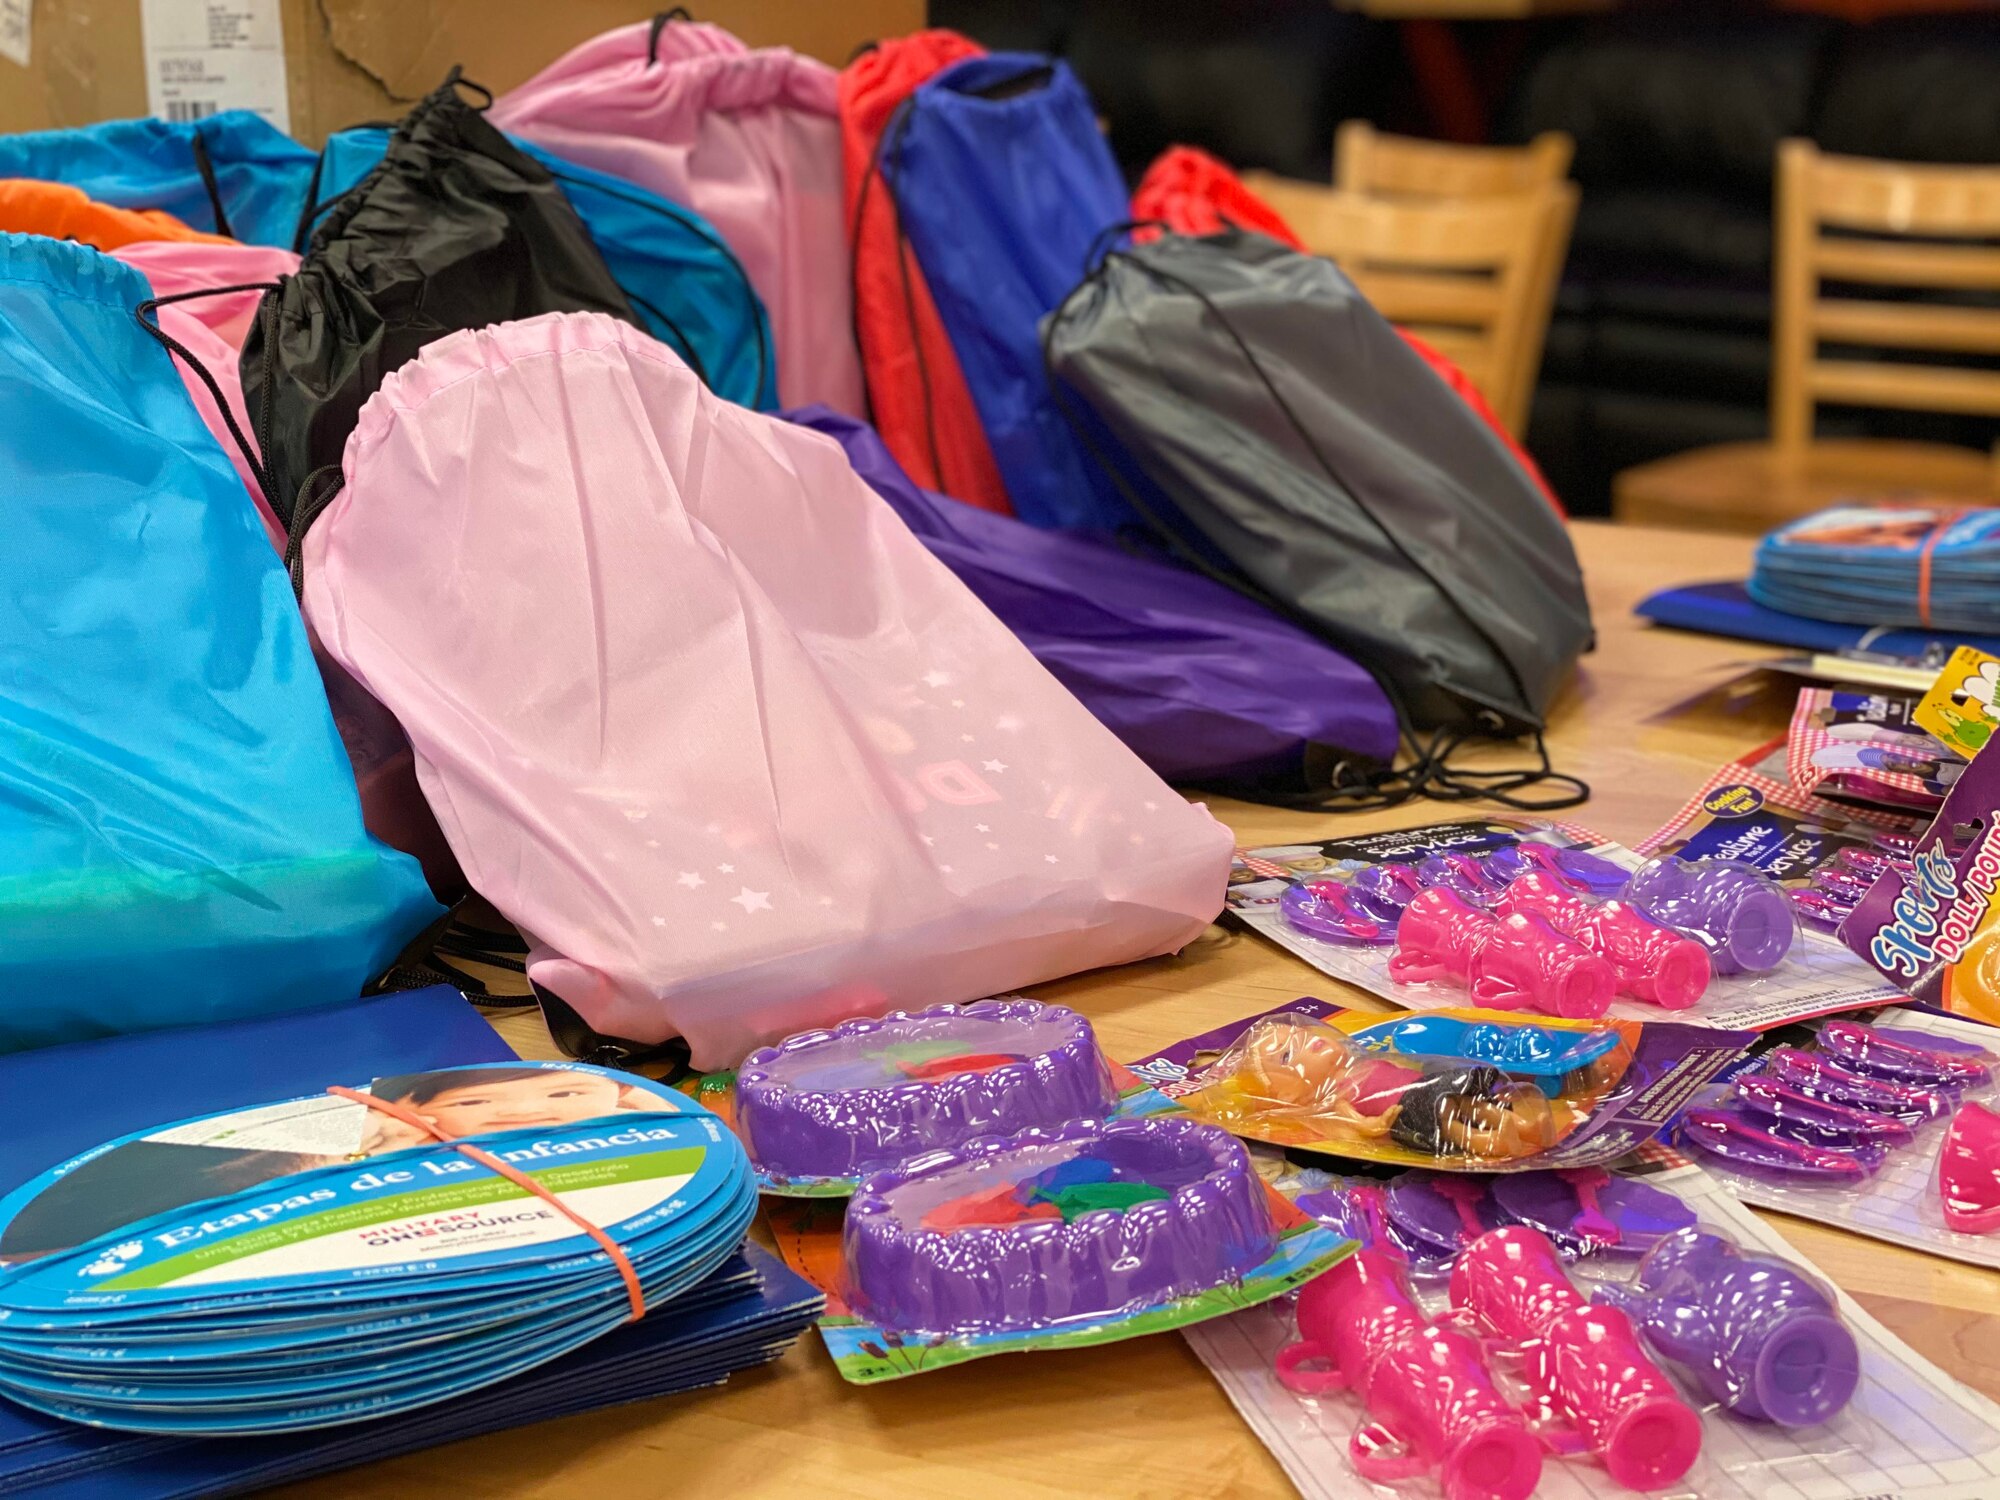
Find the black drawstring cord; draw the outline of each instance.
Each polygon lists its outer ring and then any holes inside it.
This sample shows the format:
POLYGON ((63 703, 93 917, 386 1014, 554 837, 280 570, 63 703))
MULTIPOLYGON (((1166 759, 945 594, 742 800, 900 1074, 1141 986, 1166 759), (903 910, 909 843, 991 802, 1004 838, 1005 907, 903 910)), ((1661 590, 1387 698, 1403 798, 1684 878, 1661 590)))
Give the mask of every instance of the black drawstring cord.
POLYGON ((278 282, 237 284, 193 290, 150 299, 138 305, 134 313, 136 321, 155 340, 194 371, 211 395, 224 422, 242 455, 266 502, 276 512, 270 475, 263 463, 260 450, 253 448, 237 421, 217 381, 203 363, 182 343, 164 331, 151 316, 162 306, 218 295, 256 291, 267 295, 279 289, 278 282))
POLYGON ((233 239, 235 235, 222 198, 216 173, 205 141, 198 124, 191 135, 191 146, 196 166, 210 201, 216 232, 233 239))
POLYGON ((676 6, 653 16, 648 38, 647 55, 648 66, 658 65, 658 46, 661 35, 668 24, 676 20, 693 22, 693 18, 687 7, 676 6))
POLYGON ((344 476, 339 464, 327 464, 313 470, 301 484, 288 528, 288 537, 284 560, 296 597, 303 600, 303 539, 313 523, 341 492, 344 487, 344 476))

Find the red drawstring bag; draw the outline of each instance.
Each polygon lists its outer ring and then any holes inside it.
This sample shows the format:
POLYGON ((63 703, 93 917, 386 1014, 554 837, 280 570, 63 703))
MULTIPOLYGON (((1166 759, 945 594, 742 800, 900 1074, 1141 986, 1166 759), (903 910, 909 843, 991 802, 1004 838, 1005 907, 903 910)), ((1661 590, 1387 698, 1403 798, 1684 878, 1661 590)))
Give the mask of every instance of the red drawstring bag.
MULTIPOLYGON (((1147 169, 1131 200, 1134 219, 1162 222, 1175 233, 1204 236, 1232 226, 1269 236, 1296 250, 1308 251, 1276 210, 1250 190, 1224 162, 1196 148, 1174 145, 1161 154, 1147 169)), ((1560 516, 1568 514, 1536 463, 1501 422, 1478 389, 1454 362, 1411 332, 1398 328, 1400 336, 1503 442, 1560 516)))
POLYGON ((855 322, 874 425, 902 467, 919 485, 991 511, 1012 515, 1012 508, 975 407, 915 256, 903 239, 894 200, 878 168, 877 151, 902 102, 936 71, 985 49, 952 31, 938 29, 886 41, 856 59, 839 75, 838 98, 848 227, 852 236, 855 322))

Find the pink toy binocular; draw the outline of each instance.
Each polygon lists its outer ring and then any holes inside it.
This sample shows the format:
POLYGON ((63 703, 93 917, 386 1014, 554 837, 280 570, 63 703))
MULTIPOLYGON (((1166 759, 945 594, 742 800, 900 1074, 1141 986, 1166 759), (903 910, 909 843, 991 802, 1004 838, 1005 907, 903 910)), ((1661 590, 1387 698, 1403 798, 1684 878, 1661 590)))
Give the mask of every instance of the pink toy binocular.
POLYGON ((1447 1500, 1529 1500, 1540 1481, 1543 1453, 1522 1416, 1496 1391, 1473 1338, 1427 1323, 1411 1299, 1395 1262, 1376 1250, 1362 1250, 1304 1287, 1297 1307, 1301 1340, 1279 1351, 1277 1374, 1286 1387, 1305 1395, 1350 1388, 1364 1402, 1369 1418, 1350 1441, 1349 1456, 1357 1472, 1370 1482, 1389 1483, 1433 1473, 1447 1500))
POLYGON ((1433 887, 1418 895, 1404 911, 1396 930, 1396 947, 1389 960, 1390 977, 1405 983, 1442 982, 1466 987, 1477 1004, 1500 1009, 1530 1010, 1566 1018, 1597 1019, 1606 1014, 1618 980, 1611 963, 1558 931, 1543 918, 1527 911, 1499 917, 1475 908, 1447 888, 1433 887))
POLYGON ((1701 1454, 1701 1420, 1643 1350, 1629 1316, 1618 1308, 1594 1305, 1575 1289, 1551 1243, 1535 1229, 1510 1225, 1482 1235, 1460 1258, 1450 1281, 1451 1307, 1472 1317, 1527 1355, 1526 1376, 1538 1400, 1577 1431, 1618 1483, 1640 1491, 1662 1489, 1683 1477, 1701 1454))

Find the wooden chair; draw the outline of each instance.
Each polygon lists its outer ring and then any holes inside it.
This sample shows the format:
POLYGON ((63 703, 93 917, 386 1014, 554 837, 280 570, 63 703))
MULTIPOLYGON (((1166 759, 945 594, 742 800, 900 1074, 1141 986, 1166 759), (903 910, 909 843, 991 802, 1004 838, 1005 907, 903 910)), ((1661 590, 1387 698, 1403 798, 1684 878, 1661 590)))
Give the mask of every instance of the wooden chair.
POLYGON ((1525 424, 1557 283, 1576 207, 1576 188, 1564 181, 1524 194, 1430 202, 1368 196, 1259 173, 1246 173, 1244 182, 1283 216, 1310 251, 1336 261, 1386 319, 1408 328, 1460 366, 1512 434, 1519 435, 1525 424))
POLYGON ((1698 529, 1758 533, 1844 497, 1916 492, 1990 505, 2000 493, 2000 457, 1945 444, 1867 439, 1814 441, 1814 416, 1819 404, 2000 416, 2000 372, 1822 352, 1822 343, 1874 351, 2000 355, 2000 309, 1825 294, 1824 283, 1914 290, 2000 292, 2000 246, 1968 242, 2000 240, 2000 167, 1941 167, 1824 155, 1809 141, 1783 143, 1778 164, 1769 442, 1724 444, 1679 454, 1624 471, 1614 481, 1614 515, 1621 520, 1698 529))
POLYGON ((1337 130, 1335 146, 1335 186, 1345 191, 1404 198, 1475 198, 1527 193, 1565 181, 1574 152, 1574 139, 1564 132, 1544 132, 1522 147, 1466 146, 1380 133, 1364 120, 1346 120, 1337 130))

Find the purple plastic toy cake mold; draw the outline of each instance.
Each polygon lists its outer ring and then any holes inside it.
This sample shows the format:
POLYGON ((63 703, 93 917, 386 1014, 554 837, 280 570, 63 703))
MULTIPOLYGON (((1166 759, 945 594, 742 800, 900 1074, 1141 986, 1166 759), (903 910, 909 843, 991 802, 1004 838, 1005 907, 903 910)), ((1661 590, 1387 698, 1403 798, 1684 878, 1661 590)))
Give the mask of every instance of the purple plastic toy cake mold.
POLYGON ((855 1177, 893 1164, 919 1152, 956 1146, 974 1138, 1109 1116, 1120 1097, 1088 1020, 1071 1010, 1024 999, 994 999, 847 1022, 832 1029, 803 1033, 749 1055, 737 1073, 736 1120, 758 1170, 779 1179, 855 1177))
POLYGON ((1240 1280, 1271 1257, 1278 1235, 1266 1194, 1241 1143, 1220 1129, 1177 1118, 1151 1117, 1030 1130, 925 1155, 865 1179, 848 1205, 843 1237, 849 1299, 857 1311, 888 1329, 949 1335, 1019 1330, 1138 1310, 1240 1280))

